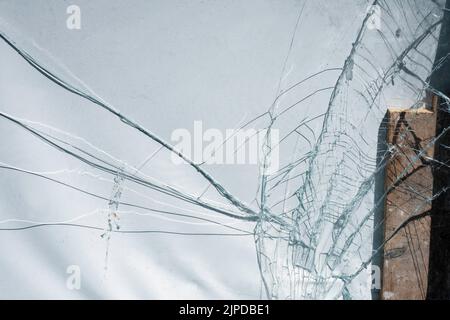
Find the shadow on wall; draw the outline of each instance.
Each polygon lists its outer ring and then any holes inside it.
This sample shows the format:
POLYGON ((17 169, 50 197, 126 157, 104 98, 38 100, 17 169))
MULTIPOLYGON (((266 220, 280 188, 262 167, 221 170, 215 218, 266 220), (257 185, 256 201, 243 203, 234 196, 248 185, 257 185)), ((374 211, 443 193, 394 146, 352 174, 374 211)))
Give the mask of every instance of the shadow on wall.
MULTIPOLYGON (((382 275, 383 259, 383 251, 381 247, 383 243, 384 235, 384 218, 385 202, 386 198, 385 193, 385 169, 388 158, 387 156, 388 146, 386 141, 387 137, 388 116, 386 113, 381 123, 378 132, 377 155, 376 167, 374 201, 375 208, 374 213, 373 251, 374 255, 372 261, 372 270, 378 267, 382 275)), ((373 301, 381 299, 381 288, 372 288, 371 293, 373 301)))

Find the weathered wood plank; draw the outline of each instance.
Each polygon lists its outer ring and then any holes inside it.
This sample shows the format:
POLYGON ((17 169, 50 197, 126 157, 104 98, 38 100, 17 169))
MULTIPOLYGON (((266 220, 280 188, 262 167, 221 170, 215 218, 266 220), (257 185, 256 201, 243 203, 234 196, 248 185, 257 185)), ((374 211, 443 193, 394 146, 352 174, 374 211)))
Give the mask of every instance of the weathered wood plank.
POLYGON ((424 108, 414 110, 390 109, 387 116, 387 141, 390 151, 386 166, 384 187, 386 194, 384 217, 384 240, 391 239, 384 245, 383 258, 381 299, 390 300, 399 300, 406 299, 411 300, 426 299, 427 289, 430 236, 430 219, 429 214, 433 192, 433 178, 430 160, 434 155, 434 146, 433 141, 436 131, 436 113, 424 108))

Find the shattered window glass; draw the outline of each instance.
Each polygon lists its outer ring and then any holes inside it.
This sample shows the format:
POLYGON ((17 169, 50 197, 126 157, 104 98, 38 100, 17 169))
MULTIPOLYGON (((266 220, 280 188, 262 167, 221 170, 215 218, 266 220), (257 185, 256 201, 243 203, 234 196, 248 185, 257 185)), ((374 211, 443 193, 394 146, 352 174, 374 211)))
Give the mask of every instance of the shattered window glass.
POLYGON ((382 266, 377 259, 385 246, 414 216, 424 214, 442 190, 433 190, 431 184, 419 191, 403 183, 415 166, 435 163, 432 151, 439 135, 416 141, 408 128, 408 121, 422 112, 432 112, 434 96, 447 103, 446 95, 430 85, 430 78, 439 66, 435 59, 444 11, 444 1, 399 0, 279 1, 132 1, 75 1, 73 5, 60 1, 0 1, 0 110, 1 154, 0 238, 2 257, 0 268, 1 297, 136 298, 171 298, 370 299, 382 266), (378 236, 384 230, 386 201, 393 190, 406 194, 419 193, 407 219, 393 226, 391 234, 378 236), (405 129, 392 143, 385 130, 387 109, 415 111, 396 120, 405 129), (408 144, 407 160, 384 180, 388 160, 404 153, 408 144), (81 283, 71 276, 82 274, 81 283))

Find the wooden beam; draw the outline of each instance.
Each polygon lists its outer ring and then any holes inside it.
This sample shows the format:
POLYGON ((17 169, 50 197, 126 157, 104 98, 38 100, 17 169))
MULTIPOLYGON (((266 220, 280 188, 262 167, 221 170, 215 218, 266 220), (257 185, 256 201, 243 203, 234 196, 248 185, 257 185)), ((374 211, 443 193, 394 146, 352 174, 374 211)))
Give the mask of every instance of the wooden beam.
POLYGON ((425 299, 427 294, 430 239, 430 221, 431 199, 433 195, 433 177, 430 159, 434 157, 434 143, 432 143, 436 133, 436 111, 424 108, 407 110, 390 108, 386 117, 387 123, 386 141, 389 151, 385 169, 384 186, 385 201, 383 238, 386 242, 382 254, 382 278, 381 299, 390 300, 412 300, 425 299))

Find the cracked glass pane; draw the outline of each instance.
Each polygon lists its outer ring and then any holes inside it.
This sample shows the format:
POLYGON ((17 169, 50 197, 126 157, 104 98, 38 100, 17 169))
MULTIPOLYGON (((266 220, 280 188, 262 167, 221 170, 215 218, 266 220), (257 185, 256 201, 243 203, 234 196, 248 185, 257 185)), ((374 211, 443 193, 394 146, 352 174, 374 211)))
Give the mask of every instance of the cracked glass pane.
MULTIPOLYGON (((134 1, 131 7, 127 1, 79 0, 70 5, 61 1, 0 1, 0 131, 3 137, 0 152, 1 183, 0 232, 2 259, 0 267, 0 298, 66 298, 371 299, 371 289, 379 289, 381 263, 379 257, 389 242, 413 220, 427 213, 433 200, 446 191, 405 183, 416 167, 442 163, 434 159, 432 149, 447 130, 419 139, 410 128, 426 112, 432 113, 434 99, 440 99, 445 113, 448 96, 429 82, 447 58, 446 52, 435 61, 446 1, 395 0, 283 1, 134 1), (385 208, 392 206, 402 210, 406 196, 415 193, 413 209, 385 232, 385 208), (404 154, 407 159, 384 179, 392 159, 404 154), (390 119, 404 128, 394 139, 387 133, 390 119), (81 274, 82 282, 72 281, 73 269, 81 274), (407 114, 395 119, 395 109, 407 114), (391 204, 394 189, 400 196, 391 204)), ((392 247, 389 257, 401 256, 403 248, 392 247)))

